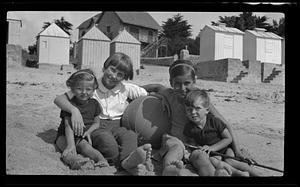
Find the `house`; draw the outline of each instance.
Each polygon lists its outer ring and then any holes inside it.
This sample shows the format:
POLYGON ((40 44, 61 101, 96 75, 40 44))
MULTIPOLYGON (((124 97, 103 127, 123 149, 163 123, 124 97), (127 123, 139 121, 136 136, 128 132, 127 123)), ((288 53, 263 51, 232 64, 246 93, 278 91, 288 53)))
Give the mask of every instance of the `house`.
POLYGON ((13 12, 8 12, 7 14, 7 18, 6 25, 7 33, 6 42, 7 44, 20 45, 21 33, 22 24, 22 20, 17 17, 13 12))
POLYGON ((157 22, 146 12, 121 12, 103 11, 102 13, 98 14, 91 18, 87 20, 78 26, 79 32, 78 36, 81 37, 94 25, 95 25, 105 34, 112 40, 123 30, 125 29, 141 43, 141 49, 145 48, 148 45, 158 40, 158 32, 161 28, 157 22))
POLYGON ((78 42, 78 63, 77 65, 79 69, 86 67, 88 68, 91 67, 99 70, 102 69, 104 63, 107 58, 109 57, 110 53, 110 44, 111 40, 96 27, 94 25, 78 42))
POLYGON ((7 66, 12 65, 21 65, 22 63, 22 55, 21 38, 22 20, 13 12, 7 12, 6 27, 4 28, 6 31, 6 62, 7 66))
POLYGON ((257 61, 261 61, 261 63, 265 63, 282 64, 282 50, 283 38, 271 32, 266 32, 266 30, 262 28, 256 28, 253 30, 246 30, 244 35, 243 60, 257 61))
POLYGON ((200 61, 206 61, 217 60, 227 58, 231 58, 240 59, 240 61, 243 57, 243 38, 244 32, 241 31, 235 28, 227 27, 223 24, 220 24, 220 26, 214 26, 206 25, 202 30, 200 33, 200 61))
POLYGON ((37 38, 38 60, 39 63, 47 63, 52 64, 65 65, 69 64, 69 58, 70 40, 70 36, 62 29, 54 23, 50 25, 44 30, 39 33, 37 38))
POLYGON ((117 52, 121 52, 127 55, 131 58, 133 66, 133 69, 136 74, 139 74, 140 65, 140 61, 141 43, 134 37, 128 32, 127 32, 125 28, 123 31, 119 33, 119 35, 115 37, 112 41, 110 45, 110 53, 113 54, 117 52))

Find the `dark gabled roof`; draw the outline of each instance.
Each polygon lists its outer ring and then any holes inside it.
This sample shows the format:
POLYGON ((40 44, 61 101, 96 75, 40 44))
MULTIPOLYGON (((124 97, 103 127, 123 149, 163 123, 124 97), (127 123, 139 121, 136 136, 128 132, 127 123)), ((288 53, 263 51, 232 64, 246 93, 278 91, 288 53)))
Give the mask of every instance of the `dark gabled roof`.
MULTIPOLYGON (((114 12, 123 23, 139 26, 156 30, 160 30, 161 28, 159 24, 154 20, 152 16, 145 12, 114 12)), ((85 21, 77 27, 77 29, 86 28, 88 28, 93 21, 95 21, 97 24, 101 19, 102 17, 105 12, 102 12, 92 17, 85 21)))
POLYGON ((102 14, 103 13, 98 13, 100 14, 97 14, 90 18, 85 21, 78 26, 77 29, 88 28, 90 25, 92 21, 96 20, 100 19, 99 18, 102 14))
POLYGON ((153 29, 156 30, 160 30, 160 25, 155 21, 151 15, 145 12, 115 12, 120 19, 123 23, 131 24, 133 25, 140 26, 153 29))

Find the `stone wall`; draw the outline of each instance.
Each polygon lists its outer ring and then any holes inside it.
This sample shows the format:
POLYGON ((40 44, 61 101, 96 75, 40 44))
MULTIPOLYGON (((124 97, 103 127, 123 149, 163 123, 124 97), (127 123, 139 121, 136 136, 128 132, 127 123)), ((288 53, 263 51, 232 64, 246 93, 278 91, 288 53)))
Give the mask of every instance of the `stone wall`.
POLYGON ((282 72, 274 78, 271 82, 271 84, 278 84, 285 85, 285 65, 280 65, 268 63, 261 63, 261 81, 265 80, 273 71, 274 67, 276 71, 277 70, 279 70, 282 72))
POLYGON ((171 57, 167 57, 153 58, 141 58, 141 64, 149 64, 153 65, 166 66, 170 66, 174 61, 178 59, 177 55, 175 55, 171 57))
POLYGON ((209 61, 199 62, 194 65, 196 72, 197 78, 200 79, 208 80, 221 81, 225 82, 227 81, 228 73, 228 63, 227 59, 223 59, 221 60, 213 61, 209 61))
POLYGON ((248 67, 247 69, 248 75, 239 81, 242 83, 261 83, 261 65, 260 61, 251 61, 247 60, 242 62, 243 63, 248 67))
POLYGON ((246 72, 247 72, 247 69, 239 59, 238 59, 226 58, 228 59, 224 59, 222 60, 226 60, 228 64, 228 71, 227 82, 230 82, 231 81, 240 74, 241 71, 246 72))
POLYGON ((22 64, 22 47, 18 45, 8 44, 6 46, 6 60, 7 66, 12 65, 16 65, 21 66, 22 64))

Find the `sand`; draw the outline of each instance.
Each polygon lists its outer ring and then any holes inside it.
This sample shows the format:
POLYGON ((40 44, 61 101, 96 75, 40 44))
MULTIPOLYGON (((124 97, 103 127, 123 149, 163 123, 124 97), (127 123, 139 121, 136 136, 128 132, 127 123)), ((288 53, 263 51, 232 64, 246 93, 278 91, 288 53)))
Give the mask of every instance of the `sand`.
MULTIPOLYGON (((91 169, 88 167, 78 171, 70 170, 60 159, 60 154, 53 144, 58 126, 60 121, 59 114, 60 110, 53 102, 54 98, 58 95, 68 90, 65 84, 66 79, 75 71, 71 68, 65 68, 61 71, 59 66, 49 65, 41 65, 39 69, 16 66, 7 66, 6 93, 6 174, 45 175, 129 175, 127 172, 118 170, 114 167, 91 169)), ((232 125, 244 154, 255 159, 257 163, 279 169, 284 171, 284 118, 285 90, 284 86, 268 84, 240 84, 211 81, 197 80, 197 85, 202 88, 206 89, 210 94, 213 103, 218 110, 232 125)), ((135 76, 132 82, 141 85, 152 83, 159 83, 169 87, 167 67, 144 65, 145 68, 140 70, 139 75, 135 76)), ((283 173, 254 166, 265 176, 283 176, 283 173)), ((154 161, 155 169, 155 175, 161 175, 161 162, 154 161)))

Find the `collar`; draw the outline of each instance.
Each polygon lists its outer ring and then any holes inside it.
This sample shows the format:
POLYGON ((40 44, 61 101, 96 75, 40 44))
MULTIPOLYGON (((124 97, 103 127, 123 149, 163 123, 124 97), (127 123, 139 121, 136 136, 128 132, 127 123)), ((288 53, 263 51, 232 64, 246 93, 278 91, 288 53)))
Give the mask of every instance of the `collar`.
POLYGON ((103 93, 105 93, 112 92, 116 94, 116 93, 120 92, 122 85, 123 85, 122 82, 121 82, 114 87, 114 88, 110 90, 105 87, 102 82, 101 78, 99 78, 98 81, 98 88, 97 90, 103 93))

